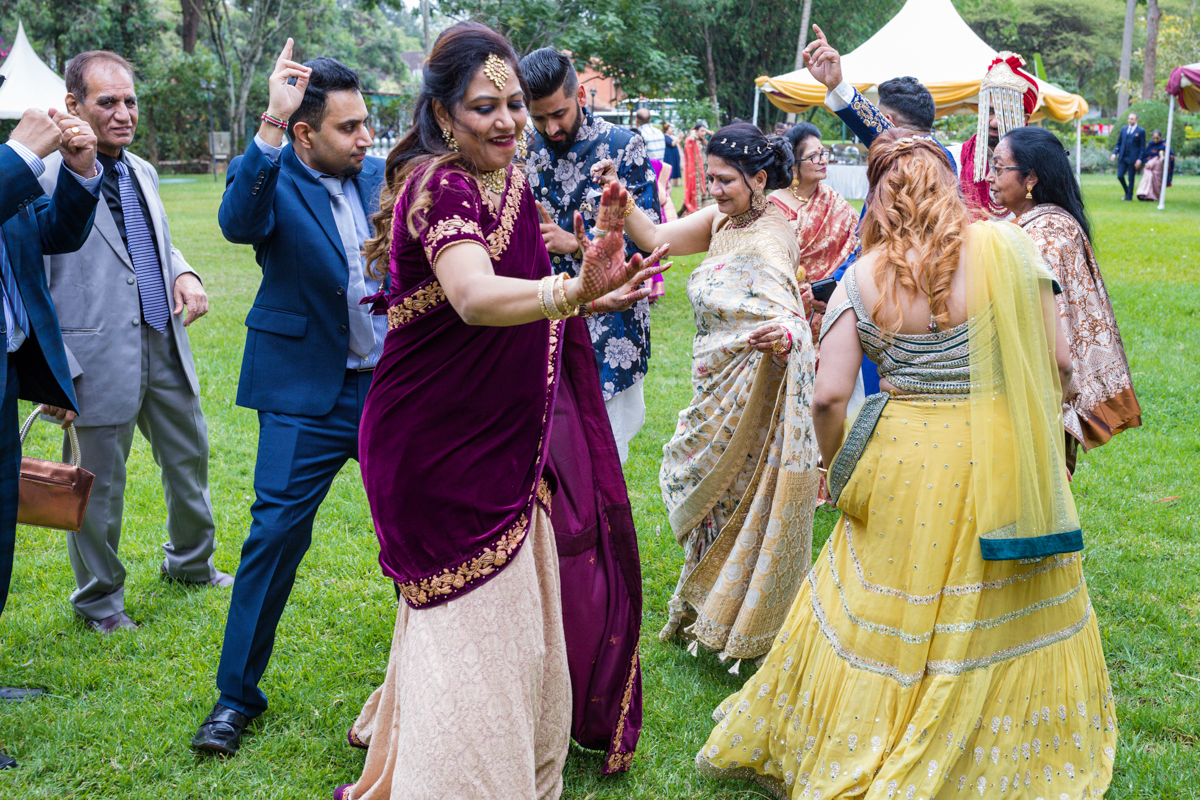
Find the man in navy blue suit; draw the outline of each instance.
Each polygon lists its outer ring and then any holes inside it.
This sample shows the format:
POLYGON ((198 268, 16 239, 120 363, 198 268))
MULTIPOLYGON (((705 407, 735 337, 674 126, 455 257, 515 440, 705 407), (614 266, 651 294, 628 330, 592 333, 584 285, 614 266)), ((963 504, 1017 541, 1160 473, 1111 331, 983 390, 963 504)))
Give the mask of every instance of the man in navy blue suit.
POLYGON ((1144 128, 1138 125, 1138 115, 1130 112, 1126 125, 1120 130, 1117 142, 1110 160, 1118 163, 1118 178, 1125 193, 1123 200, 1131 202, 1142 163, 1140 157, 1146 146, 1146 136, 1144 128))
POLYGON ((357 74, 333 59, 317 58, 302 65, 291 60, 293 42, 289 38, 269 80, 269 102, 257 135, 244 154, 231 163, 218 219, 225 237, 233 242, 252 245, 264 277, 245 323, 248 329, 236 403, 259 412, 259 435, 252 520, 235 580, 217 679, 220 698, 191 741, 195 749, 227 756, 236 753, 247 722, 267 709, 267 698, 258 685, 271 656, 277 627, 300 563, 311 542, 314 518, 336 475, 348 459, 357 459, 358 429, 363 405, 386 332, 386 318, 372 315, 358 301, 379 290, 379 284, 365 275, 361 247, 372 232, 368 219, 376 211, 383 180, 383 160, 366 154, 372 142, 357 74))
MULTIPOLYGON (((26 399, 59 407, 65 425, 72 421, 77 410, 70 373, 55 310, 47 288, 42 256, 77 251, 90 234, 102 175, 96 163, 96 136, 86 123, 68 114, 28 109, 0 151, 0 339, 6 346, 5 366, 0 369, 0 593, 0 613, 7 601, 14 554, 21 454, 17 400, 26 399), (37 179, 46 168, 43 159, 56 150, 63 154, 60 179, 52 198, 46 197, 37 179)), ((40 689, 0 688, 0 701, 19 701, 42 694, 40 689)), ((15 760, 0 752, 0 770, 17 766, 15 760)))

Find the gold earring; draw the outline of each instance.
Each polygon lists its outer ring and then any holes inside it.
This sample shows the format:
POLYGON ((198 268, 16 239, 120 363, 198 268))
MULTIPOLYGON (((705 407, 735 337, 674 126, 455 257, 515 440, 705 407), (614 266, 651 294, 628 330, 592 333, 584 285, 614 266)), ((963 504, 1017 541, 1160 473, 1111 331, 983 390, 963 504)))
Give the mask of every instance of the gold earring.
POLYGON ((1026 199, 1033 199, 1032 191, 1033 185, 1027 184, 1027 190, 1026 199))
POLYGON ((459 145, 449 129, 442 129, 442 136, 447 149, 453 152, 459 151, 459 145))

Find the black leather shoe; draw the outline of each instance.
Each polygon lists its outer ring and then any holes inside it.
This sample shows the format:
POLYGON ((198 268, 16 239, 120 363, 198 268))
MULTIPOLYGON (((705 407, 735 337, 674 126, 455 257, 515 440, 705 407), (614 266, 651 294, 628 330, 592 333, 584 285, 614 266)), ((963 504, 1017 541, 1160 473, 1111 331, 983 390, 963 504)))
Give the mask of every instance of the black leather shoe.
POLYGON ((15 759, 1 752, 0 753, 0 770, 15 768, 19 765, 18 764, 15 759))
POLYGON ((240 740, 249 721, 248 717, 219 703, 217 703, 201 725, 191 741, 192 748, 199 751, 227 757, 235 755, 240 746, 240 740))
POLYGON ((0 687, 0 701, 5 701, 18 702, 39 697, 45 692, 39 688, 4 687, 0 687))

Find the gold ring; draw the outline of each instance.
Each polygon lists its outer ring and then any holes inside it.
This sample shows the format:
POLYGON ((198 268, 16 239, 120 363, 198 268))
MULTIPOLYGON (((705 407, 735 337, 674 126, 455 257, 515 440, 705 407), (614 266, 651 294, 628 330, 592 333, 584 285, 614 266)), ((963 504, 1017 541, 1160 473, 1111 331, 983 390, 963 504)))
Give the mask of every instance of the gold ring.
POLYGON ((80 128, 77 126, 73 126, 70 130, 73 135, 78 135, 80 132, 80 128))

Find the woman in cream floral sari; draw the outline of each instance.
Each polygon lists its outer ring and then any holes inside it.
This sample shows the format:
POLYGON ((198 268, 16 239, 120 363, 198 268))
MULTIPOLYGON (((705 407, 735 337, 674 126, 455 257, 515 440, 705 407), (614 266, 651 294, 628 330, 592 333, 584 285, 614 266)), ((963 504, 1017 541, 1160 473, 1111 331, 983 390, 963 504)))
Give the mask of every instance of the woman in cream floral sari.
POLYGON ((689 277, 687 292, 694 308, 697 331, 693 352, 694 399, 680 414, 676 433, 664 448, 660 482, 674 533, 686 556, 681 577, 670 603, 670 618, 660 637, 667 640, 680 632, 728 659, 755 658, 767 652, 811 563, 812 516, 818 480, 816 447, 811 422, 814 352, 797 279, 798 246, 785 217, 763 194, 791 183, 792 148, 779 137, 765 138, 755 127, 743 123, 725 127, 713 135, 708 148, 708 175, 716 204, 672 223, 655 225, 635 208, 624 229, 640 248, 669 243, 675 255, 707 251, 707 256, 689 277))

